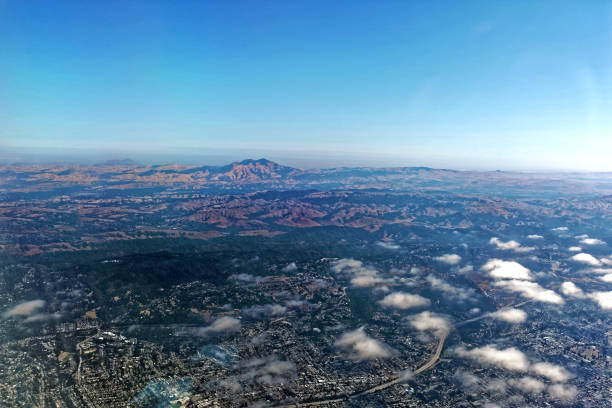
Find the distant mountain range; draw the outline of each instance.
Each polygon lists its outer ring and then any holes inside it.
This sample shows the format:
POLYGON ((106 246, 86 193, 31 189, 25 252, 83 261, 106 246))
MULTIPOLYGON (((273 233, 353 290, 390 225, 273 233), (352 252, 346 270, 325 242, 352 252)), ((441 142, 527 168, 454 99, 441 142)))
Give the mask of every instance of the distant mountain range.
POLYGON ((107 161, 93 165, 54 165, 20 164, 0 166, 0 193, 53 191, 67 188, 100 191, 111 189, 167 188, 176 191, 242 192, 268 190, 329 190, 343 188, 375 189, 401 191, 426 190, 440 190, 471 194, 522 195, 529 191, 532 197, 554 195, 562 195, 566 192, 573 194, 612 194, 612 173, 575 173, 569 174, 461 171, 423 167, 395 167, 391 168, 349 167, 322 169, 300 169, 288 167, 263 158, 258 160, 248 159, 222 166, 199 166, 176 164, 154 165, 143 165, 129 159, 107 161))
POLYGON ((497 232, 508 230, 508 219, 520 220, 527 225, 538 224, 543 216, 553 225, 565 225, 566 219, 579 220, 589 216, 592 222, 608 226, 612 207, 612 174, 534 174, 495 172, 467 172, 423 167, 300 169, 284 166, 266 159, 249 159, 222 166, 191 166, 176 164, 146 166, 125 159, 92 165, 0 165, 0 235, 5 240, 0 244, 14 253, 29 255, 58 251, 70 251, 95 248, 98 243, 153 238, 174 238, 207 239, 229 235, 273 237, 297 229, 322 228, 347 228, 373 234, 380 240, 409 226, 426 231, 465 230, 476 227, 497 232))

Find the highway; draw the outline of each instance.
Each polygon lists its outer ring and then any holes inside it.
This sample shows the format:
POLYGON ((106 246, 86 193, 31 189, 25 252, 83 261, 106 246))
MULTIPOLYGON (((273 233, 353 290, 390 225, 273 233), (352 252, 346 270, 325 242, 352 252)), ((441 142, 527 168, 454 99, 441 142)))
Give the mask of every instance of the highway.
MULTIPOLYGON (((400 379, 393 375, 392 380, 348 396, 330 399, 299 403, 295 403, 284 405, 277 405, 276 408, 287 408, 310 407, 330 404, 344 401, 380 391, 392 386, 400 382, 400 379)), ((433 367, 439 359, 449 332, 445 332, 440 338, 437 345, 434 353, 431 357, 425 364, 413 371, 413 377, 433 367)))
MULTIPOLYGON (((394 375, 391 380, 365 390, 347 396, 329 399, 298 403, 300 402, 283 405, 274 405, 278 408, 288 408, 311 407, 336 403, 359 397, 365 395, 374 393, 383 390, 396 384, 401 380, 394 375)), ((413 371, 413 377, 433 367, 438 361, 449 333, 445 331, 439 339, 435 352, 425 364, 413 371)), ((457 323, 453 328, 456 328, 475 321, 481 320, 488 317, 491 317, 491 313, 486 313, 477 317, 457 323)), ((529 300, 505 307, 501 310, 519 307, 532 302, 532 300, 529 300)))

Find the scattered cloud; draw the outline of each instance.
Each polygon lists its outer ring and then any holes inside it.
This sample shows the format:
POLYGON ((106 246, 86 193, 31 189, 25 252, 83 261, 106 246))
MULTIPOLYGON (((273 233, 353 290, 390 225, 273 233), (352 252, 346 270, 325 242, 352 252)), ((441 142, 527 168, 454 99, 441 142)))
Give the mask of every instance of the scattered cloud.
POLYGON ((355 269, 360 268, 364 265, 361 261, 350 258, 343 258, 332 262, 331 265, 332 270, 337 273, 343 272, 346 269, 352 270, 355 269))
POLYGON ((218 381, 217 385, 222 388, 231 393, 236 394, 242 391, 242 385, 237 381, 231 378, 230 379, 226 379, 218 381))
POLYGON ((457 271, 459 274, 463 274, 468 273, 473 271, 473 266, 468 264, 468 265, 465 266, 458 269, 457 271))
POLYGON ((286 313, 287 309, 286 307, 281 305, 275 304, 266 304, 264 305, 256 305, 246 308, 242 309, 242 313, 247 316, 253 318, 257 319, 276 316, 282 315, 286 313))
POLYGON ((270 335, 268 332, 264 332, 253 336, 250 340, 250 344, 256 346, 257 346, 261 345, 265 343, 269 340, 270 335))
POLYGON ((265 280, 265 278, 245 273, 241 273, 239 274, 234 274, 229 276, 228 279, 230 280, 234 280, 249 283, 258 283, 265 280))
POLYGON ((564 368, 560 366, 553 364, 544 362, 540 362, 531 365, 530 371, 536 374, 549 379, 555 382, 564 382, 568 381, 571 377, 568 371, 564 368))
POLYGON ((603 281, 608 283, 612 283, 612 273, 608 274, 607 274, 599 278, 603 281))
POLYGON ((583 291, 572 282, 567 281, 562 283, 561 288, 561 292, 566 296, 578 298, 580 298, 584 297, 584 295, 583 291))
POLYGON ((345 350, 349 351, 351 358, 358 360, 368 360, 391 357, 395 352, 391 347, 367 335, 363 326, 358 329, 342 334, 340 338, 335 342, 336 346, 345 350))
MULTIPOLYGON (((264 357, 256 358, 241 362, 236 366, 237 374, 220 380, 212 380, 206 385, 210 388, 216 390, 223 389, 234 402, 238 405, 243 406, 245 401, 239 404, 238 400, 241 399, 240 393, 244 390, 244 386, 251 387, 246 384, 260 384, 266 386, 281 386, 288 383, 296 378, 296 368, 293 362, 279 359, 273 355, 264 357)), ((253 406, 263 406, 257 403, 253 406)))
POLYGON ((376 242, 376 245, 382 248, 392 250, 396 250, 401 248, 400 246, 392 242, 381 241, 377 241, 379 242, 376 242))
POLYGON ((415 328, 420 331, 431 331, 439 337, 449 332, 450 328, 450 322, 446 317, 427 311, 425 311, 418 314, 412 315, 407 317, 408 322, 415 328))
POLYGON ((459 383, 463 389, 473 390, 480 384, 480 380, 477 376, 470 372, 458 368, 452 378, 459 383))
POLYGON ((35 314, 31 315, 24 320, 24 323, 36 323, 47 322, 61 319, 62 317, 63 316, 59 313, 50 313, 52 314, 44 313, 37 313, 39 314, 35 314))
POLYGON ((451 265, 456 265, 460 263, 462 258, 459 255, 455 254, 443 254, 443 255, 433 258, 437 261, 445 263, 451 265))
MULTIPOLYGON (((564 367, 546 362, 538 362, 532 363, 523 352, 513 347, 502 349, 497 348, 495 345, 487 345, 469 350, 462 346, 455 347, 454 351, 458 356, 474 360, 484 365, 491 365, 513 371, 526 372, 530 372, 541 377, 545 377, 550 380, 557 383, 563 383, 569 380, 572 376, 564 367)), ((543 390, 543 385, 537 380, 525 376, 523 379, 511 381, 510 384, 517 387, 529 388, 538 392, 543 390)))
POLYGON ((512 292, 517 292, 526 297, 538 301, 556 304, 563 304, 564 302, 562 297, 552 290, 545 289, 535 282, 524 281, 524 280, 511 279, 510 280, 495 281, 493 285, 501 287, 512 292))
POLYGON ((296 264, 295 262, 291 262, 283 268, 282 267, 282 272, 284 272, 284 273, 296 271, 298 269, 296 264))
POLYGON ((609 310, 612 309, 612 291, 609 291, 605 292, 594 292, 587 295, 590 298, 600 305, 600 307, 605 310, 609 310))
POLYGON ((546 384, 541 381, 536 379, 532 377, 527 376, 517 379, 510 379, 508 382, 509 384, 520 391, 534 394, 538 394, 542 392, 546 389, 546 384))
POLYGON ((541 235, 533 234, 529 235, 526 237, 529 239, 539 240, 545 238, 541 235))
POLYGON ((513 347, 502 349, 498 349, 493 345, 489 345, 480 347, 468 350, 463 347, 454 348, 457 355, 475 360, 482 364, 492 365, 504 368, 509 370, 522 371, 527 371, 529 367, 529 362, 526 356, 519 350, 513 347))
POLYGON ((282 384, 287 382, 296 377, 296 369, 293 362, 280 360, 274 356, 268 356, 268 357, 252 359, 242 364, 243 369, 247 371, 240 375, 241 380, 251 381, 268 386, 282 384))
POLYGON ((233 317, 228 316, 224 316, 217 319, 211 324, 209 326, 198 329, 198 334, 204 336, 209 335, 224 334, 228 334, 237 332, 240 330, 241 324, 240 320, 233 317))
POLYGON ((601 274, 608 274, 612 273, 612 268, 590 268, 586 270, 587 272, 601 274))
POLYGON ((496 312, 489 314, 493 317, 500 320, 512 323, 521 323, 526 321, 527 317, 527 313, 520 309, 512 308, 506 308, 508 309, 503 309, 496 312))
POLYGON ((501 241, 498 237, 494 237, 490 239, 489 244, 494 245, 501 250, 511 250, 518 253, 527 252, 531 251, 535 249, 534 247, 523 247, 518 241, 512 240, 505 242, 501 241))
POLYGON ((599 266, 602 264, 601 263, 598 259, 591 255, 587 253, 579 253, 569 258, 575 261, 593 266, 599 266))
POLYGON ((380 302, 381 305, 388 307, 392 307, 401 309, 405 309, 417 307, 427 306, 430 304, 430 300, 419 295, 412 294, 400 292, 394 292, 384 297, 380 302))
POLYGON ((15 317, 17 316, 26 317, 32 314, 46 305, 46 301, 38 299, 20 303, 14 306, 6 311, 2 314, 3 318, 15 317))
POLYGON ((406 382, 411 380, 414 376, 412 370, 408 369, 406 369, 399 372, 398 371, 397 377, 399 382, 406 382))
POLYGON ((529 270, 517 262, 511 261, 505 261, 494 258, 496 259, 491 259, 481 267, 481 269, 488 272, 490 276, 499 279, 515 279, 532 280, 533 278, 529 270))
POLYGON ((575 399, 576 395, 578 394, 578 390, 575 386, 571 385, 563 384, 554 384, 549 386, 547 391, 552 398, 557 400, 564 401, 569 401, 575 399))
POLYGON ((332 262, 331 267, 333 272, 345 274, 351 276, 350 282, 352 286, 359 287, 372 287, 389 281, 380 277, 377 270, 370 266, 364 266, 362 262, 351 258, 345 258, 332 262))
POLYGON ((380 277, 376 275, 368 275, 364 274, 355 277, 351 279, 351 285, 357 287, 372 287, 385 282, 385 280, 380 277))
POLYGON ((592 238, 587 236, 576 237, 578 238, 582 238, 580 241, 581 244, 593 246, 594 245, 606 245, 606 242, 602 240, 596 238, 592 238))
POLYGON ((507 389, 507 384, 505 383, 507 382, 502 379, 491 379, 486 385, 486 390, 493 393, 498 394, 505 394, 507 389))
POLYGON ((568 227, 564 226, 560 226, 562 227, 557 227, 552 229, 552 231, 560 231, 558 232, 564 231, 568 231, 568 227))
POLYGON ((569 251, 574 252, 578 252, 582 251, 582 248, 578 246, 572 246, 568 248, 569 251))
POLYGON ((465 301, 469 299, 473 299, 476 294, 474 290, 470 288, 469 289, 458 287, 453 286, 446 282, 430 274, 425 278, 427 282, 431 285, 433 289, 441 291, 445 294, 454 299, 461 301, 465 301))

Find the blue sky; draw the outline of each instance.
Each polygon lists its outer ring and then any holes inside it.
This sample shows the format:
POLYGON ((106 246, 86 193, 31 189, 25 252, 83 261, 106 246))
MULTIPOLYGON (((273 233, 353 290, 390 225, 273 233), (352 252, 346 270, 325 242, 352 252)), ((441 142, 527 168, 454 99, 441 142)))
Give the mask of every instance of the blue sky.
POLYGON ((106 151, 124 155, 203 155, 221 152, 230 156, 266 156, 288 161, 300 159, 304 165, 327 157, 330 165, 348 163, 427 165, 458 168, 561 169, 612 170, 612 2, 608 1, 307 1, 74 1, 0 1, 0 148, 57 151, 106 151))

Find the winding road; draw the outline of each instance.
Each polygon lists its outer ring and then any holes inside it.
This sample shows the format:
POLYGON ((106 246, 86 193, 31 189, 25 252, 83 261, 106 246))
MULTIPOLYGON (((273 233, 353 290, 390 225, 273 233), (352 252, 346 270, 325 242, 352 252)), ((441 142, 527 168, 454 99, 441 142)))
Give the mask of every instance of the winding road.
MULTIPOLYGON (((357 393, 342 397, 308 402, 287 404, 288 405, 276 405, 277 408, 286 408, 309 407, 317 406, 340 402, 355 398, 380 391, 392 386, 401 382, 401 379, 394 375, 391 380, 357 393)), ((445 342, 449 332, 445 332, 439 339, 435 352, 425 364, 413 371, 413 377, 433 367, 439 359, 445 342)))
MULTIPOLYGON (((276 408, 288 408, 311 407, 336 403, 359 397, 365 395, 374 393, 385 389, 401 382, 401 379, 394 375, 391 380, 365 390, 349 395, 336 398, 305 402, 299 402, 283 405, 275 405, 276 408)), ((443 333, 438 342, 435 352, 425 364, 413 371, 412 375, 415 376, 431 368, 437 363, 439 359, 449 333, 448 331, 443 333)), ((454 328, 462 326, 469 323, 491 317, 491 313, 486 313, 477 317, 457 323, 454 328)), ((499 310, 519 307, 532 302, 532 300, 529 300, 505 307, 499 310)))

